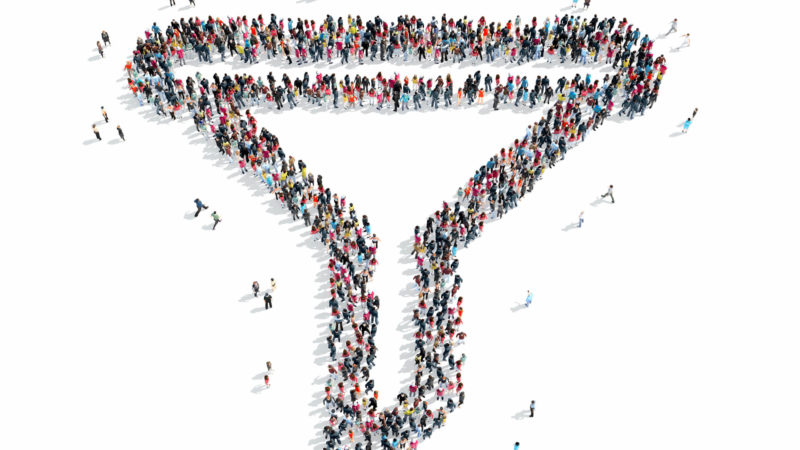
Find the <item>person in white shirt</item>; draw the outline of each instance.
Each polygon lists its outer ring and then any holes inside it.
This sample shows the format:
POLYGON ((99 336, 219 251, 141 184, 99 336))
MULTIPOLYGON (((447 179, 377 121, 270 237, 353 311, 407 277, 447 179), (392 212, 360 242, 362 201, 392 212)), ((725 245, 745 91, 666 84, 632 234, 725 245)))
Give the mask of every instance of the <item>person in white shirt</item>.
POLYGON ((603 198, 604 198, 610 195, 612 203, 616 203, 615 202, 613 194, 613 185, 610 185, 607 192, 600 197, 603 198))

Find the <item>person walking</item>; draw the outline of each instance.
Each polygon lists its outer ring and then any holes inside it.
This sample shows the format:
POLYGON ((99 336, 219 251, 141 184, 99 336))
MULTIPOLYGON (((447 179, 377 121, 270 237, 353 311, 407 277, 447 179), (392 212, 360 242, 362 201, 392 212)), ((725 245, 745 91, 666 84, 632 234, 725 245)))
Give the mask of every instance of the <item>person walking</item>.
POLYGON ((119 135, 122 140, 125 141, 125 137, 120 125, 117 125, 116 129, 117 129, 119 135))
POLYGON ((252 289, 254 293, 254 297, 257 297, 259 292, 260 287, 258 281, 254 281, 252 284, 252 289))
POLYGON ((104 119, 107 124, 109 121, 108 115, 106 111, 102 105, 101 108, 101 112, 104 119))
POLYGON ((265 304, 265 310, 272 308, 272 296, 267 292, 266 292, 263 297, 265 304))
POLYGON ((690 33, 687 33, 687 34, 680 36, 684 38, 684 42, 677 48, 679 49, 685 47, 690 47, 690 33))
POLYGON ((513 450, 519 450, 520 444, 521 443, 517 442, 514 445, 514 446, 513 450))
POLYGON ((97 128, 95 124, 92 125, 92 130, 94 133, 97 139, 98 140, 102 140, 98 129, 97 128))
POLYGON ((527 296, 525 302, 525 306, 528 307, 529 307, 532 301, 532 294, 530 290, 527 291, 527 296))
POLYGON ((271 278, 271 288, 273 293, 276 289, 276 283, 274 279, 275 278, 271 278))
POLYGON ((169 0, 170 4, 170 8, 171 7, 176 5, 176 0, 169 0))
POLYGON ((196 6, 195 1, 196 0, 189 0, 189 4, 192 6, 196 6))
POLYGON ((698 111, 698 108, 695 108, 692 114, 692 118, 693 120, 696 115, 698 111))
POLYGON ((687 118, 683 125, 683 128, 682 133, 687 133, 690 126, 691 126, 692 122, 692 118, 687 118))
POLYGON ((584 211, 581 211, 579 215, 579 219, 577 227, 580 228, 582 227, 582 223, 584 222, 583 215, 584 217, 584 211))
POLYGON ((197 198, 194 201, 194 202, 197 208, 197 210, 194 217, 198 216, 202 209, 208 209, 208 206, 203 204, 203 202, 197 198))
POLYGON ((610 195, 612 203, 616 203, 615 202, 613 194, 613 185, 610 185, 607 192, 600 197, 603 198, 604 198, 610 195))
POLYGON ((587 9, 589 8, 591 0, 585 0, 584 3, 584 8, 587 9))
POLYGON ((101 33, 101 38, 103 41, 104 45, 110 45, 110 40, 109 35, 104 29, 101 33))
POLYGON ((678 20, 676 17, 671 23, 671 27, 669 31, 667 32, 665 36, 667 36, 673 32, 677 32, 678 20))
POLYGON ((265 375, 264 378, 265 387, 268 388, 270 387, 270 383, 269 376, 267 375, 265 375))
POLYGON ((534 417, 535 407, 535 400, 531 400, 530 407, 530 417, 532 418, 534 417))
POLYGON ((220 216, 218 215, 216 211, 213 211, 211 215, 214 221, 214 224, 212 228, 212 232, 216 227, 221 220, 220 216))
POLYGON ((102 46, 100 41, 97 41, 96 44, 99 54, 100 52, 101 58, 104 58, 103 46, 102 46))

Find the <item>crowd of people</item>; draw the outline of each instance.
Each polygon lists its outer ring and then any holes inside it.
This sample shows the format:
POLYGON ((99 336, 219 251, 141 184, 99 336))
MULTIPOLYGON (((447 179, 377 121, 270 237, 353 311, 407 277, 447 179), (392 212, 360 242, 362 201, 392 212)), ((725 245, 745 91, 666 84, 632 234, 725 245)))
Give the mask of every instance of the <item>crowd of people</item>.
MULTIPOLYGON (((302 220, 328 253, 329 299, 330 320, 326 338, 330 360, 323 401, 328 419, 322 431, 325 449, 417 448, 419 441, 429 438, 466 399, 461 371, 467 357, 455 349, 467 338, 463 328, 464 297, 458 294, 462 284, 457 253, 483 234, 485 225, 515 208, 541 177, 613 112, 632 118, 654 104, 666 67, 664 57, 652 54, 652 43, 625 20, 565 17, 537 23, 536 18, 521 31, 519 18, 501 26, 463 19, 425 22, 404 16, 391 25, 379 20, 363 22, 359 17, 335 21, 330 16, 321 23, 278 20, 273 14, 269 20, 238 18, 227 21, 191 19, 172 23, 162 32, 155 24, 144 39, 139 39, 131 62, 126 67, 131 91, 141 104, 151 102, 158 114, 187 110, 198 130, 211 138, 220 154, 237 164, 243 173, 257 176, 295 220, 302 220), (455 201, 446 201, 415 230, 411 254, 416 262, 417 297, 413 315, 414 364, 413 381, 395 397, 390 406, 380 407, 374 379, 369 376, 378 352, 375 344, 381 299, 368 287, 377 266, 378 240, 366 215, 360 215, 344 195, 333 192, 320 175, 313 175, 305 163, 284 151, 277 136, 260 124, 247 108, 243 92, 260 82, 247 75, 213 77, 213 83, 202 77, 187 77, 185 83, 173 75, 173 63, 184 59, 183 47, 199 53, 201 60, 211 61, 210 47, 217 47, 222 54, 232 41, 237 48, 248 42, 254 55, 275 53, 277 43, 289 61, 294 54, 336 52, 340 41, 345 54, 353 49, 373 57, 377 51, 390 60, 398 57, 388 48, 422 48, 421 54, 447 60, 445 55, 510 53, 510 58, 534 59, 540 49, 557 49, 563 62, 576 51, 596 59, 607 41, 614 50, 603 62, 618 69, 600 81, 587 77, 562 78, 551 86, 542 79, 527 90, 546 96, 551 89, 553 104, 543 113, 475 171, 458 190, 455 201)), ((448 90, 449 78, 423 83, 403 80, 398 76, 336 82, 335 75, 316 76, 317 89, 359 90, 359 101, 373 89, 385 97, 388 90, 396 110, 395 91, 408 89, 430 98, 436 89, 448 90)), ((290 80, 287 76, 280 81, 267 79, 265 97, 272 95, 278 109, 289 92, 305 96, 304 82, 314 90, 310 80, 290 80)), ((517 80, 482 79, 478 74, 466 82, 498 92, 500 85, 518 98, 517 80)))
POLYGON ((415 16, 399 16, 392 22, 377 16, 372 19, 349 15, 345 18, 328 15, 320 20, 283 18, 272 15, 254 17, 240 16, 223 19, 211 17, 173 20, 162 29, 155 21, 138 44, 143 45, 149 41, 167 45, 162 49, 176 55, 182 64, 188 52, 202 62, 225 61, 226 57, 253 64, 264 61, 276 64, 339 63, 388 61, 399 64, 428 62, 437 63, 488 62, 501 61, 518 65, 539 61, 553 62, 554 58, 581 64, 601 62, 610 59, 625 60, 625 54, 641 43, 647 44, 652 39, 630 24, 627 19, 604 18, 567 15, 524 21, 518 16, 510 20, 490 22, 484 17, 477 19, 446 17, 425 19, 415 16))

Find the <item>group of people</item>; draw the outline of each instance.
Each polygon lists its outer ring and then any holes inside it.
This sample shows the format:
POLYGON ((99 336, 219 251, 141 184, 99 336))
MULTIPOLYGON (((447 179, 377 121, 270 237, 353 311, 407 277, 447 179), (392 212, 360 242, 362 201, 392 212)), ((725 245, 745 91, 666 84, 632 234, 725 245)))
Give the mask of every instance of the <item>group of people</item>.
MULTIPOLYGON (((97 140, 100 141, 102 140, 99 129, 97 128, 96 124, 92 124, 92 130, 97 140)), ((109 117, 107 112, 103 106, 101 106, 101 114, 103 118, 105 123, 109 123, 109 117)), ((121 140, 125 142, 125 136, 123 131, 120 125, 116 125, 116 130, 121 140)))
MULTIPOLYGON (((652 54, 652 43, 625 20, 563 17, 537 24, 536 18, 520 32, 520 19, 501 26, 463 19, 425 22, 405 16, 390 26, 378 18, 364 23, 359 17, 335 21, 330 17, 318 25, 308 21, 279 21, 273 14, 266 25, 259 15, 250 29, 246 17, 227 21, 191 19, 172 23, 163 33, 157 26, 138 42, 131 62, 126 68, 132 93, 143 103, 142 97, 170 108, 188 110, 198 131, 206 133, 222 156, 238 163, 242 173, 260 177, 264 186, 297 221, 302 220, 328 253, 328 280, 330 320, 326 338, 330 359, 323 401, 328 417, 322 433, 326 449, 417 448, 418 443, 446 424, 447 416, 464 403, 465 393, 461 372, 467 356, 455 349, 464 342, 462 282, 457 254, 481 235, 486 224, 515 208, 547 171, 602 124, 619 103, 621 115, 643 114, 655 102, 666 67, 665 57, 652 54), (446 201, 415 230, 412 255, 416 263, 417 297, 412 317, 414 348, 413 380, 388 407, 379 407, 375 381, 369 376, 378 352, 375 344, 381 299, 368 287, 377 266, 378 239, 366 215, 360 215, 345 196, 334 192, 300 160, 284 151, 277 136, 260 124, 240 97, 254 77, 242 75, 215 77, 213 83, 200 75, 181 82, 172 71, 178 48, 188 47, 201 54, 210 42, 258 45, 263 32, 266 52, 277 43, 284 48, 310 49, 317 45, 335 49, 340 38, 371 54, 374 46, 414 45, 433 52, 463 45, 476 51, 519 48, 519 57, 534 57, 538 47, 594 51, 594 58, 605 42, 613 42, 614 53, 604 60, 618 69, 601 80, 578 76, 557 81, 555 89, 542 79, 539 90, 550 88, 558 95, 544 113, 480 166, 457 191, 455 201, 446 201)), ((288 79, 269 81, 268 92, 302 90, 288 79)), ((359 85, 355 79, 339 86, 368 92, 363 76, 359 85)), ((332 74, 315 81, 332 89, 339 87, 332 74)), ((411 83, 410 88, 430 96, 436 87, 411 83)), ((392 94, 407 83, 395 75, 390 89, 392 94)), ((375 91, 383 91, 384 78, 375 77, 375 91)), ((476 75, 471 83, 487 82, 476 75)), ((434 83, 445 90, 447 81, 434 83)))
POLYGON ((334 63, 389 61, 395 63, 417 63, 428 61, 435 63, 490 62, 501 60, 508 64, 521 64, 557 58, 583 64, 609 60, 626 60, 625 55, 642 42, 646 45, 653 40, 625 19, 571 16, 525 20, 517 16, 510 20, 490 22, 484 17, 474 20, 467 17, 455 18, 444 15, 426 21, 422 17, 402 15, 389 22, 377 16, 370 20, 359 15, 334 18, 330 14, 321 20, 282 18, 272 15, 254 17, 240 16, 225 19, 210 17, 173 20, 163 29, 155 21, 138 43, 155 42, 184 65, 187 52, 197 56, 198 61, 212 63, 217 59, 236 58, 246 63, 269 61, 277 64, 334 63))

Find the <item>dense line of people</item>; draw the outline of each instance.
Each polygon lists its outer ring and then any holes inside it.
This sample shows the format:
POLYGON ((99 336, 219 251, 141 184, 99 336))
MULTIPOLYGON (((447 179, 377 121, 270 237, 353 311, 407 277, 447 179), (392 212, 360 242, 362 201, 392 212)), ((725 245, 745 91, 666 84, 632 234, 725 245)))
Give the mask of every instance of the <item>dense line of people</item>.
MULTIPOLYGON (((531 90, 552 90, 554 104, 518 138, 486 161, 458 190, 456 202, 443 202, 440 208, 415 230, 412 256, 416 259, 418 296, 413 318, 415 351, 413 381, 389 407, 380 408, 374 380, 370 376, 376 357, 375 336, 377 332, 380 300, 368 286, 377 265, 378 240, 365 214, 360 216, 344 196, 332 192, 320 175, 314 176, 303 161, 285 153, 277 137, 259 124, 247 108, 248 104, 240 93, 258 81, 247 75, 215 77, 213 83, 202 77, 187 77, 185 84, 174 76, 169 42, 157 31, 138 43, 132 63, 127 66, 130 88, 140 101, 151 100, 157 112, 188 110, 198 130, 214 141, 219 152, 238 164, 243 174, 253 173, 296 220, 302 220, 328 252, 330 326, 326 340, 331 360, 323 403, 329 418, 322 432, 326 449, 417 448, 418 442, 446 424, 447 415, 463 404, 465 395, 461 372, 466 356, 456 356, 456 347, 467 338, 463 328, 463 297, 457 294, 463 281, 458 272, 457 252, 482 235, 485 224, 515 208, 539 179, 592 131, 598 128, 620 103, 619 115, 643 114, 655 101, 666 68, 664 56, 653 56, 650 41, 642 41, 637 49, 631 49, 638 37, 626 31, 619 44, 628 48, 617 72, 594 82, 589 76, 558 80, 555 89, 542 79, 531 90)), ((453 80, 437 78, 435 83, 407 83, 398 76, 338 83, 332 74, 317 78, 318 89, 360 90, 359 98, 368 87, 384 94, 406 88, 431 97, 436 89, 447 89, 453 80)), ((306 93, 314 88, 310 80, 290 80, 287 75, 280 82, 268 80, 267 93, 278 104, 278 91, 306 93)), ((477 74, 468 78, 470 84, 488 83, 477 74)), ((509 95, 520 90, 514 78, 501 86, 513 85, 509 95)), ((471 29, 467 25, 448 25, 442 29, 471 29)), ((566 32, 573 34, 585 28, 577 26, 566 32)), ((212 33, 217 23, 201 28, 212 33)), ((614 29, 613 21, 598 30, 614 29)), ((625 20, 617 29, 630 30, 625 20)), ((499 81, 496 76, 493 87, 497 93, 499 81)), ((317 97, 309 95, 305 100, 311 102, 317 97)))
MULTIPOLYGON (((532 82, 524 75, 493 76, 487 73, 482 79, 481 70, 465 77, 462 87, 458 87, 450 75, 427 78, 415 75, 401 78, 399 73, 387 78, 380 73, 370 78, 357 74, 352 78, 348 73, 338 83, 335 73, 325 74, 319 73, 312 79, 307 72, 293 80, 285 72, 279 80, 270 72, 264 81, 260 75, 236 74, 232 77, 226 73, 221 77, 215 73, 210 81, 199 72, 183 80, 170 77, 163 80, 171 89, 153 89, 161 80, 161 76, 132 71, 128 86, 142 105, 146 102, 151 103, 158 114, 169 115, 175 120, 186 110, 196 111, 198 99, 209 94, 219 115, 223 99, 239 110, 264 107, 266 111, 299 108, 322 109, 338 108, 341 104, 344 110, 367 109, 394 111, 421 110, 490 104, 495 111, 504 106, 516 108, 533 108, 540 103, 548 104, 552 102, 571 105, 584 100, 588 106, 594 107, 601 96, 612 97, 615 84, 614 76, 606 73, 602 79, 593 80, 591 74, 582 75, 578 74, 571 78, 563 76, 552 82, 548 76, 538 76, 532 82), (492 93, 489 103, 485 103, 488 93, 492 93)), ((654 102, 659 91, 655 88, 648 91, 645 97, 636 99, 646 106, 654 102)), ((658 77, 658 72, 650 70, 645 76, 649 82, 658 77)), ((659 71, 664 72, 667 67, 662 65, 659 71)))
POLYGON ((339 63, 387 61, 401 63, 430 61, 434 63, 489 62, 500 61, 517 65, 543 60, 551 63, 556 57, 563 63, 568 60, 582 64, 607 60, 625 60, 637 44, 650 45, 653 40, 623 18, 584 18, 568 14, 524 21, 518 16, 510 20, 490 22, 484 17, 476 18, 431 17, 427 22, 421 17, 405 15, 397 16, 396 21, 387 21, 377 16, 373 19, 363 18, 359 15, 334 18, 330 14, 321 20, 281 18, 271 13, 268 18, 260 14, 255 17, 240 16, 223 19, 214 17, 173 20, 163 30, 155 21, 138 44, 143 47, 152 42, 169 52, 180 54, 179 59, 183 64, 187 51, 195 54, 199 61, 211 63, 217 58, 224 62, 227 56, 248 63, 271 61, 277 64, 339 63))

